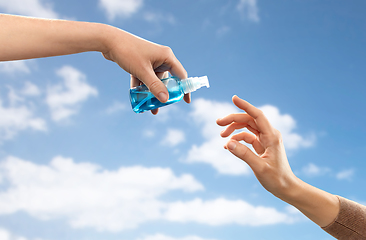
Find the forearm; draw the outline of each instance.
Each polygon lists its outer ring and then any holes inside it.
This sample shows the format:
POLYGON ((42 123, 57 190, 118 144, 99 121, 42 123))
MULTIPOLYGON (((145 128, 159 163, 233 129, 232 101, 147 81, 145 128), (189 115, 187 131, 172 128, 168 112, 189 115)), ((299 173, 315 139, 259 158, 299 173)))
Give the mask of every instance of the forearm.
POLYGON ((61 20, 53 20, 32 18, 0 14, 0 61, 16 60, 54 56, 71 54, 89 51, 98 51, 102 52, 107 51, 106 46, 106 36, 111 31, 112 27, 103 24, 61 20))
POLYGON ((324 227, 330 224, 337 216, 339 212, 340 207, 338 198, 334 195, 319 189, 306 183, 299 179, 295 180, 294 188, 289 190, 287 193, 280 197, 283 200, 292 205, 302 212, 306 216, 321 227, 324 227))

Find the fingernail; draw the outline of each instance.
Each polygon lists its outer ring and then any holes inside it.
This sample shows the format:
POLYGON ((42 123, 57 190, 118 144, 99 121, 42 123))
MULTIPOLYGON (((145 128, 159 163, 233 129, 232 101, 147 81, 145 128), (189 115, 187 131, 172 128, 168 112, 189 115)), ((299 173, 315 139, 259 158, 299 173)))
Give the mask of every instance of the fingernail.
POLYGON ((162 92, 158 94, 158 97, 161 102, 166 102, 168 99, 168 97, 166 93, 162 92))
POLYGON ((236 146, 237 145, 233 142, 229 142, 231 143, 228 143, 228 146, 229 150, 235 150, 236 146))

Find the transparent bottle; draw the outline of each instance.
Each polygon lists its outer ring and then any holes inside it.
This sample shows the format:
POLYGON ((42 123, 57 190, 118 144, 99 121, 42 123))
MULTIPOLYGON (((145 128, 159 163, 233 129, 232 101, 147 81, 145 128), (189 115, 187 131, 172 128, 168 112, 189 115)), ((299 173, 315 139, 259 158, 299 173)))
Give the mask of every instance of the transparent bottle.
POLYGON ((168 90, 169 94, 169 100, 165 103, 160 102, 149 90, 146 85, 138 86, 130 89, 130 99, 132 108, 135 113, 140 113, 165 106, 179 101, 183 98, 184 94, 186 94, 195 91, 203 86, 209 87, 209 84, 207 76, 201 77, 192 77, 185 79, 180 80, 179 78, 175 77, 169 77, 161 80, 168 90))

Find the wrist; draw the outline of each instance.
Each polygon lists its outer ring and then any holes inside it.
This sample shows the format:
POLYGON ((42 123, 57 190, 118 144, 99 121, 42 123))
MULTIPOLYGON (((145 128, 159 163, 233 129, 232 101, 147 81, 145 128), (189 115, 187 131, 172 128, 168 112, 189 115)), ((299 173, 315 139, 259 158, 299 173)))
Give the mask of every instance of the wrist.
POLYGON ((302 180, 298 178, 293 174, 290 175, 292 176, 285 176, 289 179, 282 181, 286 183, 287 184, 283 184, 282 188, 274 195, 283 201, 284 201, 292 205, 296 204, 303 195, 304 193, 304 184, 305 184, 302 180))
POLYGON ((99 34, 97 37, 99 43, 99 47, 98 51, 102 53, 106 59, 117 62, 118 55, 124 56, 128 56, 127 51, 128 53, 128 48, 131 48, 132 43, 129 43, 129 39, 132 35, 118 28, 108 25, 104 24, 100 24, 100 29, 99 34))
POLYGON ((292 187, 287 193, 283 195, 281 199, 295 207, 310 219, 321 227, 327 226, 329 224, 335 219, 338 214, 339 210, 339 202, 338 198, 334 195, 317 188, 306 183, 296 177, 292 187))
POLYGON ((85 43, 88 47, 88 51, 97 51, 103 53, 107 52, 110 48, 110 41, 112 37, 113 39, 113 29, 115 28, 109 25, 98 23, 86 23, 92 25, 88 26, 91 30, 92 37, 90 38, 86 38, 87 41, 90 41, 85 43), (89 40, 92 39, 92 41, 89 40))

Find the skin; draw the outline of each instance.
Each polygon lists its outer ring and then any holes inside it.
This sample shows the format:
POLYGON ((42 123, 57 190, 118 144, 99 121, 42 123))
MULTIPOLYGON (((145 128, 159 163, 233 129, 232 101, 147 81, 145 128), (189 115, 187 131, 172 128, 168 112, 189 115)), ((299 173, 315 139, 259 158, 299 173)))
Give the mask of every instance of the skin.
POLYGON ((221 136, 225 138, 231 135, 237 129, 247 128, 252 133, 243 132, 232 135, 224 148, 248 164, 259 181, 265 189, 280 199, 292 205, 298 209, 311 220, 321 227, 331 224, 338 214, 339 210, 339 201, 336 196, 312 186, 297 178, 292 171, 288 161, 280 132, 273 127, 265 116, 262 111, 245 101, 236 96, 232 98, 233 103, 240 109, 245 111, 245 113, 236 113, 217 120, 217 124, 221 126, 226 126, 225 130, 221 131, 221 136), (240 140, 252 145, 257 154, 256 154, 246 146, 240 143, 240 140))
MULTIPOLYGON (((143 83, 147 85, 151 92, 162 102, 166 102, 169 97, 168 91, 159 78, 166 76, 168 72, 181 79, 187 78, 187 73, 172 51, 169 47, 153 43, 138 37, 120 29, 105 24, 62 20, 54 20, 33 18, 3 14, 0 14, 0 61, 6 61, 48 57, 94 51, 101 52, 105 58, 116 63, 127 72, 131 74, 131 87, 137 86, 143 83)), ((186 94, 183 99, 190 104, 190 94, 186 94)), ((155 109, 151 112, 155 114, 159 111, 155 109)))

